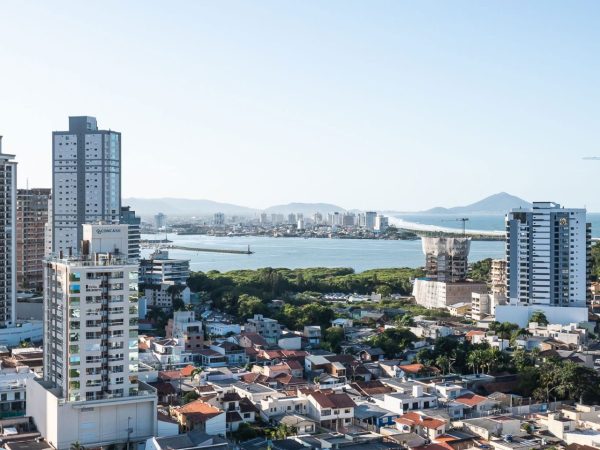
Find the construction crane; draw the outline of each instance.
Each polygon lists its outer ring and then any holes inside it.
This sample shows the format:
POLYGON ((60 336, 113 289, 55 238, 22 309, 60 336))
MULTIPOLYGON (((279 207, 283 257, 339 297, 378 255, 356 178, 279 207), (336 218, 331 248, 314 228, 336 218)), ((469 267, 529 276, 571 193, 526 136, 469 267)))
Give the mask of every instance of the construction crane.
POLYGON ((462 223, 463 236, 467 237, 466 236, 466 222, 470 220, 469 218, 459 218, 455 219, 452 219, 442 220, 442 222, 461 221, 462 223))

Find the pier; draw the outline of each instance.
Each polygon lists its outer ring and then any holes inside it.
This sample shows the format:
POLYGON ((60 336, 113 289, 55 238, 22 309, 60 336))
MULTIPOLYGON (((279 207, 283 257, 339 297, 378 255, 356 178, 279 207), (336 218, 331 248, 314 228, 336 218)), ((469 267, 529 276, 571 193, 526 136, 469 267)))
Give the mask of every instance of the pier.
POLYGON ((227 249, 216 248, 194 247, 184 246, 173 244, 173 242, 167 239, 155 240, 141 240, 140 244, 142 248, 170 249, 197 252, 227 253, 228 254, 244 254, 249 255, 254 253, 249 246, 245 250, 227 249))

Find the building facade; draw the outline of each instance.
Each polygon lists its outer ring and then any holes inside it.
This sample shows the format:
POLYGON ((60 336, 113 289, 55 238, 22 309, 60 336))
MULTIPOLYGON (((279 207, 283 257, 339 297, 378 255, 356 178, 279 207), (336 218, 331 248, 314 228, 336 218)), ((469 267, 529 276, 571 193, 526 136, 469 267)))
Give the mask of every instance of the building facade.
POLYGON ((552 202, 534 202, 531 210, 515 209, 507 215, 506 222, 507 295, 511 304, 569 307, 585 307, 589 290, 590 278, 587 264, 591 254, 591 225, 586 222, 586 209, 569 209, 552 202))
POLYGON ((53 131, 53 171, 51 232, 52 252, 57 253, 63 250, 63 254, 77 253, 82 239, 82 224, 99 222, 117 224, 121 213, 121 133, 110 130, 99 130, 95 117, 69 117, 69 131, 53 131))
POLYGON ((17 288, 22 289, 32 289, 41 290, 43 286, 43 266, 42 261, 45 256, 45 227, 48 220, 48 209, 51 189, 17 189, 17 225, 16 229, 17 279, 17 288))
POLYGON ((126 225, 84 225, 85 242, 81 256, 49 258, 45 264, 44 335, 45 380, 51 382, 61 389, 63 397, 69 401, 96 400, 131 396, 135 396, 137 391, 138 351, 137 342, 138 316, 137 265, 129 262, 123 250, 127 248, 128 232, 126 225))
POLYGON ((128 249, 128 259, 135 261, 139 261, 141 254, 140 248, 141 240, 141 220, 129 206, 121 206, 120 223, 128 225, 128 234, 129 238, 128 249))
POLYGON ((9 328, 15 325, 16 315, 16 244, 16 229, 17 181, 17 164, 14 160, 14 155, 3 153, 2 146, 2 139, 0 135, 0 213, 0 265, 0 328, 9 328))
POLYGON ((190 275, 189 260, 179 259, 170 259, 167 250, 158 250, 150 255, 150 258, 141 260, 139 272, 140 276, 139 283, 146 284, 157 284, 169 282, 177 284, 185 284, 190 275))
POLYGON ((425 270, 428 278, 442 282, 458 282, 466 279, 468 268, 468 256, 470 248, 470 238, 425 237, 422 237, 422 248, 426 258, 425 270))

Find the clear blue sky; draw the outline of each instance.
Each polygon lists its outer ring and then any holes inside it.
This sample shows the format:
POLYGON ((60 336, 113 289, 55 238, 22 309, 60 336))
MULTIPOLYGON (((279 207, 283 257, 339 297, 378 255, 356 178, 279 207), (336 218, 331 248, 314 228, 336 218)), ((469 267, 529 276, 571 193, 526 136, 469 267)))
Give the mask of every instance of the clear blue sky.
POLYGON ((204 198, 261 208, 290 201, 331 202, 347 208, 413 210, 470 203, 492 193, 506 191, 530 200, 550 200, 600 211, 600 161, 582 161, 581 156, 600 154, 600 2, 589 1, 435 1, 150 1, 0 1, 0 128, 6 152, 17 153, 20 186, 51 186, 51 130, 66 129, 69 115, 95 115, 101 127, 123 132, 123 196, 204 198))

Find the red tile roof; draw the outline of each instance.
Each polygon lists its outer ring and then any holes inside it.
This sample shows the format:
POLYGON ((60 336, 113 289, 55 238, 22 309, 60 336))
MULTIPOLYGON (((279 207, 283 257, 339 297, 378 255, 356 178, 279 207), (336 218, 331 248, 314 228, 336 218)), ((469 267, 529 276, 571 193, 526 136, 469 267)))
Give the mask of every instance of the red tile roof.
POLYGON ((200 400, 196 400, 189 403, 179 407, 174 408, 175 412, 182 415, 187 417, 195 422, 203 422, 218 415, 224 413, 221 410, 211 405, 200 400))
POLYGON ((322 391, 316 391, 310 394, 320 406, 322 408, 353 408, 357 406, 352 399, 348 395, 344 393, 326 393, 322 391))
POLYGON ((394 419, 395 422, 412 426, 419 426, 430 429, 437 429, 445 425, 445 421, 431 417, 418 414, 413 412, 410 412, 403 415, 398 418, 394 419))
POLYGON ((464 394, 454 399, 455 401, 466 405, 471 407, 479 404, 487 400, 488 400, 488 398, 476 394, 468 393, 469 394, 464 394))

